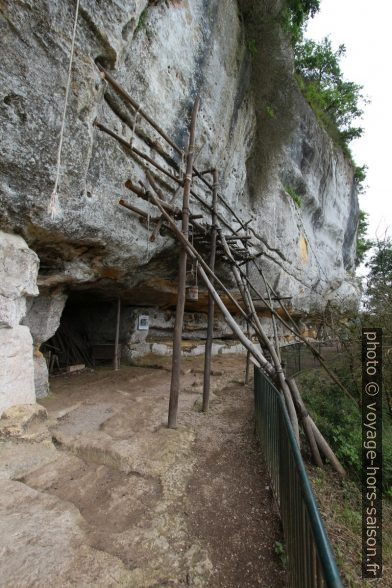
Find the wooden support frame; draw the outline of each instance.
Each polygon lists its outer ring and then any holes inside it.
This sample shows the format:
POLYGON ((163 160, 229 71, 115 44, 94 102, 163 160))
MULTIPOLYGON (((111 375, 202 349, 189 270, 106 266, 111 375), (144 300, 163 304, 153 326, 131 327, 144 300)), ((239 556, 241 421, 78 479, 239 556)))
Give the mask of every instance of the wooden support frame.
MULTIPOLYGON (((174 330, 171 380, 168 419, 168 428, 176 428, 177 424, 178 401, 179 397, 181 358, 181 349, 186 290, 186 275, 187 251, 185 247, 181 246, 179 258, 178 283, 178 294, 174 330)), ((186 172, 184 184, 182 215, 182 233, 187 241, 188 240, 189 226, 189 207, 190 193, 192 181, 192 175, 195 140, 196 123, 200 102, 197 97, 192 112, 187 155, 186 172)))
MULTIPOLYGON (((143 189, 138 195, 155 204, 161 212, 161 217, 154 219, 157 224, 156 237, 164 218, 167 226, 181 243, 180 263, 179 298, 185 298, 185 280, 181 269, 185 256, 185 271, 187 253, 199 261, 198 271, 205 283, 209 292, 209 297, 220 309, 225 319, 235 334, 258 364, 272 377, 278 381, 286 401, 289 412, 292 418, 293 398, 298 400, 298 393, 295 389, 295 384, 285 380, 280 363, 276 318, 310 347, 314 354, 332 378, 347 395, 351 396, 338 379, 326 366, 321 356, 305 338, 300 335, 292 318, 282 304, 282 300, 266 282, 268 302, 254 287, 250 280, 248 270, 244 276, 239 266, 254 261, 264 252, 250 257, 248 245, 253 245, 250 238, 252 233, 256 239, 262 241, 253 228, 248 226, 252 219, 244 223, 232 208, 217 191, 215 196, 231 214, 239 225, 238 229, 234 230, 229 222, 217 212, 216 206, 210 207, 197 192, 191 189, 192 176, 198 179, 213 192, 215 181, 211 184, 205 177, 211 170, 200 172, 195 168, 194 145, 191 149, 192 121, 187 158, 187 172, 185 180, 177 177, 179 166, 176 160, 176 155, 183 156, 183 151, 163 130, 102 67, 98 64, 103 76, 121 97, 131 106, 133 117, 137 114, 144 118, 177 154, 173 157, 156 141, 151 140, 142 128, 137 128, 137 134, 175 171, 175 175, 124 139, 100 123, 95 123, 99 128, 114 138, 136 157, 138 164, 144 167, 140 160, 146 162, 184 189, 182 216, 183 232, 179 231, 173 219, 179 217, 181 213, 173 206, 174 198, 167 202, 153 186, 156 196, 143 189), (187 232, 190 222, 203 233, 205 228, 196 225, 195 220, 201 215, 189 215, 189 198, 190 194, 232 233, 225 238, 231 245, 221 258, 230 265, 242 295, 246 311, 244 311, 208 265, 189 242, 187 232), (213 279, 223 289, 258 335, 261 345, 261 349, 266 348, 272 356, 274 367, 249 339, 250 331, 246 337, 224 304, 214 287, 213 279), (275 346, 265 334, 257 315, 251 295, 251 291, 255 292, 271 312, 273 320, 275 346), (271 305, 273 299, 278 299, 294 328, 287 324, 271 305), (241 241, 244 248, 240 249, 235 246, 236 241, 241 241), (246 236, 239 234, 242 228, 246 231, 246 236)), ((310 417, 306 418, 303 407, 296 401, 298 413, 306 421, 305 430, 311 443, 314 456, 315 441, 319 449, 328 457, 339 472, 344 476, 344 471, 314 423, 310 417)), ((171 386, 168 426, 176 427, 179 385, 179 368, 176 375, 172 370, 172 384, 174 376, 178 377, 177 391, 171 386)), ((180 361, 184 304, 177 305, 176 318, 181 318, 181 329, 176 328, 175 339, 176 358, 180 361)), ((121 203, 146 220, 146 213, 121 201, 121 203)), ((125 122, 135 132, 135 120, 131 122, 127 117, 125 122)), ((123 112, 117 112, 117 116, 123 116, 123 112)), ((219 250, 215 244, 215 256, 219 250)), ((206 373, 210 376, 210 367, 206 373)), ((295 432, 298 440, 298 428, 295 432)), ((117 344, 118 348, 118 336, 116 332, 117 344)))
POLYGON ((227 256, 232 258, 233 263, 232 267, 234 276, 246 306, 253 321, 257 325, 256 332, 258 336, 261 348, 266 348, 271 356, 275 369, 276 374, 280 389, 283 394, 298 445, 300 444, 298 419, 292 397, 288 386, 285 380, 278 355, 266 334, 261 324, 252 300, 247 281, 248 280, 242 279, 241 272, 236 263, 224 236, 220 231, 220 239, 227 256))
MULTIPOLYGON (((133 109, 151 125, 172 148, 175 151, 180 155, 182 155, 183 151, 141 107, 129 94, 100 63, 96 63, 99 69, 103 78, 106 79, 116 92, 131 105, 133 109)), ((217 196, 220 201, 240 225, 242 229, 246 230, 248 223, 243 223, 232 207, 228 204, 222 196, 218 194, 217 196)), ((203 172, 198 171, 192 163, 191 175, 197 176, 212 192, 213 186, 206 179, 203 172)), ((229 224, 225 222, 226 226, 233 232, 234 232, 229 224)))
MULTIPOLYGON (((183 246, 193 258, 199 260, 198 271, 213 299, 233 333, 250 353, 255 363, 265 371, 271 378, 275 379, 277 375, 277 371, 257 348, 243 333, 241 329, 227 309, 208 277, 206 271, 215 278, 224 290, 231 296, 224 286, 197 252, 193 246, 178 228, 173 220, 170 216, 160 204, 158 199, 152 194, 153 202, 158 208, 173 232, 183 246)), ((312 428, 313 434, 319 448, 330 461, 342 476, 346 474, 344 470, 312 419, 309 416, 309 423, 312 428)), ((285 389, 290 392, 288 382, 285 381, 285 389)), ((259 326, 254 326, 257 332, 259 326)), ((293 399, 290 393, 291 403, 293 399)), ((279 371, 283 376, 281 369, 279 371)), ((245 316, 247 314, 242 312, 245 316)))

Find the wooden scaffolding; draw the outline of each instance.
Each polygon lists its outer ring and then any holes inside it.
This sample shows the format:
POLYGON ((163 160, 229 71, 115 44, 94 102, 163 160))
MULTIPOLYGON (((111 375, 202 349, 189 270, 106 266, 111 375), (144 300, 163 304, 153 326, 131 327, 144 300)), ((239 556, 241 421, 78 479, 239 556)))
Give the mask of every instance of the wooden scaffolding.
POLYGON ((145 172, 146 182, 126 181, 125 185, 133 195, 152 204, 157 210, 157 215, 153 217, 130 201, 119 200, 118 204, 137 215, 149 231, 148 240, 154 241, 160 231, 167 231, 179 242, 178 293, 173 342, 173 350, 168 422, 170 428, 176 428, 180 387, 181 347, 185 303, 187 292, 187 259, 193 263, 199 277, 209 292, 207 331, 205 349, 203 397, 203 411, 207 411, 209 404, 211 363, 215 306, 217 306, 234 335, 243 345, 247 352, 245 383, 248 381, 251 360, 273 380, 283 396, 299 446, 300 442, 299 428, 301 424, 316 465, 322 465, 321 453, 325 455, 343 476, 345 471, 306 410, 295 381, 285 377, 280 356, 277 325, 278 321, 299 340, 304 342, 344 393, 349 394, 333 372, 328 368, 319 352, 300 332, 282 298, 276 293, 267 280, 260 263, 261 253, 255 242, 258 237, 252 225, 253 218, 243 221, 219 191, 219 169, 213 168, 199 171, 196 166, 195 148, 197 120, 200 105, 197 97, 192 108, 186 151, 177 145, 153 119, 115 79, 111 74, 98 64, 102 77, 109 85, 104 97, 112 110, 131 131, 131 141, 126 139, 98 121, 95 123, 98 129, 115 139, 145 172), (217 259, 227 267, 235 282, 239 296, 235 296, 217 275, 215 269, 217 259), (272 318, 273 337, 269 337, 261 323, 256 307, 261 302, 272 318), (137 123, 142 118, 164 142, 164 147, 137 123), (135 135, 154 153, 154 158, 133 145, 135 135), (252 282, 250 268, 261 277, 265 290, 265 294, 252 282), (233 314, 243 317, 247 325, 245 334, 233 314), (190 202, 196 204, 201 212, 193 215, 190 210, 190 202), (230 312, 224 299, 235 309, 235 313, 230 312), (177 203, 182 192, 182 203, 177 203), (279 306, 279 312, 274 306, 275 301, 279 306))

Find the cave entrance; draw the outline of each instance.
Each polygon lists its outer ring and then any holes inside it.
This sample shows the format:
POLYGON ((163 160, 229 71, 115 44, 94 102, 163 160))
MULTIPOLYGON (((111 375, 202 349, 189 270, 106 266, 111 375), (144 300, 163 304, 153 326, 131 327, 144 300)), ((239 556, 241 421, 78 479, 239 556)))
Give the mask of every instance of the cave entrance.
MULTIPOLYGON (((67 300, 61 318, 59 327, 54 336, 41 345, 41 350, 47 358, 50 374, 59 371, 76 371, 86 367, 95 367, 99 365, 112 365, 116 368, 115 347, 118 313, 118 300, 106 298, 93 293, 71 292, 67 300)), ((119 332, 118 358, 121 358, 121 345, 125 338, 125 333, 119 332)))

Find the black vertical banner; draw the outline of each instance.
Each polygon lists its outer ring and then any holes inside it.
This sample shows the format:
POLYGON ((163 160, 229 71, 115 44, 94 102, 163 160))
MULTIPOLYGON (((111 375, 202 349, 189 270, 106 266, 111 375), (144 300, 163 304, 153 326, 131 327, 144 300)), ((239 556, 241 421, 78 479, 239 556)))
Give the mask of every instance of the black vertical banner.
POLYGON ((362 329, 362 577, 368 579, 382 577, 382 329, 362 329))

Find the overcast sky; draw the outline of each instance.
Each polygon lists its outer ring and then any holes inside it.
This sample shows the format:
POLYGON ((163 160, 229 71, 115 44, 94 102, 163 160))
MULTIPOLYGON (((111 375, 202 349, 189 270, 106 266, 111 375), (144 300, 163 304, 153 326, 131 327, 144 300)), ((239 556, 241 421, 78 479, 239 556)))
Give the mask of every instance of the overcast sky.
POLYGON ((392 2, 385 0, 372 3, 367 0, 321 0, 321 10, 309 23, 306 36, 318 40, 329 35, 335 49, 342 43, 346 45, 347 53, 341 62, 346 79, 364 85, 364 93, 372 102, 366 106, 363 120, 358 123, 366 130, 363 137, 351 142, 351 150, 358 165, 366 164, 369 168, 366 183, 367 187, 366 194, 360 196, 360 207, 369 213, 369 237, 382 236, 387 228, 392 236, 392 69, 391 65, 392 51, 392 2))

